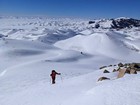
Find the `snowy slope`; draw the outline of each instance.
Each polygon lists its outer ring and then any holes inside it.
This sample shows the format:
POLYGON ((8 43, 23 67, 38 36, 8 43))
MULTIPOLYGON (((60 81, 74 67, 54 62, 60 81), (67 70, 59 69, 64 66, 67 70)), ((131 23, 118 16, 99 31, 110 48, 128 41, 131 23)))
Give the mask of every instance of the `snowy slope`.
POLYGON ((36 17, 2 17, 0 20, 0 88, 0 105, 88 105, 139 105, 140 101, 140 81, 140 72, 136 75, 125 75, 124 78, 116 79, 118 72, 112 72, 115 67, 108 67, 111 73, 105 74, 98 68, 104 65, 116 64, 120 62, 140 62, 140 39, 139 28, 135 27, 131 29, 111 30, 107 28, 111 25, 110 20, 105 20, 101 22, 102 28, 96 29, 91 28, 93 25, 88 24, 88 20, 76 19, 55 19, 53 18, 51 19, 43 17, 42 18, 36 17), (57 76, 56 84, 52 85, 51 83, 50 74, 52 69, 54 69, 62 74, 61 76, 57 76), (102 76, 110 77, 111 80, 97 82, 98 78, 102 76))
MULTIPOLYGON (((83 51, 81 52, 86 53, 94 55, 100 54, 101 55, 107 56, 111 58, 118 59, 126 59, 130 58, 132 60, 133 57, 136 56, 139 58, 139 51, 137 52, 131 51, 134 50, 128 47, 129 45, 127 44, 131 42, 125 38, 125 36, 112 32, 108 32, 106 33, 95 33, 91 34, 88 36, 78 35, 76 36, 63 41, 60 41, 55 44, 55 46, 63 49, 70 50, 83 51)), ((139 48, 138 46, 137 49, 139 48)))

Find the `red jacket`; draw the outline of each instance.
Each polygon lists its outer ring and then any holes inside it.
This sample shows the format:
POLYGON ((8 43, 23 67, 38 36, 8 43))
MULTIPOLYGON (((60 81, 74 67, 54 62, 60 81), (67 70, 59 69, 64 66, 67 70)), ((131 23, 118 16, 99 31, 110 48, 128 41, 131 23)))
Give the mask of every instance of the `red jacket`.
POLYGON ((60 73, 55 72, 57 71, 51 71, 53 72, 49 75, 53 78, 57 77, 56 76, 56 75, 60 75, 60 73))

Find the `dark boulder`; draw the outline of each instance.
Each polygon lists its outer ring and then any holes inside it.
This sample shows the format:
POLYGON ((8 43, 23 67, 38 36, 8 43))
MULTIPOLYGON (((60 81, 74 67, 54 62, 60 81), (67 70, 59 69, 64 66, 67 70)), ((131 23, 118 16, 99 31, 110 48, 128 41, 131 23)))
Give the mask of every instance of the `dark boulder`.
POLYGON ((107 66, 110 67, 112 67, 112 65, 107 66))
POLYGON ((108 66, 103 66, 98 69, 101 69, 106 68, 108 66))
POLYGON ((123 67, 124 65, 121 63, 118 64, 119 67, 123 67))
POLYGON ((111 73, 107 70, 104 70, 103 74, 104 73, 111 73))
POLYGON ((106 80, 110 80, 110 78, 105 77, 101 77, 97 80, 99 81, 106 80))
POLYGON ((113 72, 117 72, 119 70, 114 69, 113 72))
POLYGON ((91 24, 95 23, 95 21, 89 21, 89 24, 91 24))
POLYGON ((99 28, 100 26, 99 22, 98 24, 97 22, 95 25, 95 28, 99 28))

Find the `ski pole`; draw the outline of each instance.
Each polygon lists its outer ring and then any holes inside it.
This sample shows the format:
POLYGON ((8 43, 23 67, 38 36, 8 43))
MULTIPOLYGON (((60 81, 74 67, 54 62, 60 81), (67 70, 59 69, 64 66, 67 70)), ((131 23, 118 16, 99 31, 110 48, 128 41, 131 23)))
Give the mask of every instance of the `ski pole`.
POLYGON ((63 81, 63 79, 61 75, 60 76, 62 83, 63 81))

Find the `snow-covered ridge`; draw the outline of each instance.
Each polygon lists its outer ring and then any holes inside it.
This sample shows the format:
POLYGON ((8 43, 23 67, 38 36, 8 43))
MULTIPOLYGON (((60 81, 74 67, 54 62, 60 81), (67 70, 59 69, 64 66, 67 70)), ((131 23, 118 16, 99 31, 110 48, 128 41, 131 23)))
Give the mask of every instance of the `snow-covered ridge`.
MULTIPOLYGON (((75 36, 75 35, 85 31, 85 32, 89 30, 89 32, 100 32, 117 29, 117 30, 120 29, 124 32, 124 31, 129 34, 131 30, 133 33, 135 29, 135 33, 138 33, 139 29, 140 30, 138 26, 140 25, 140 21, 135 19, 127 18, 108 19, 98 19, 93 21, 88 19, 87 20, 83 19, 79 19, 63 18, 56 18, 38 17, 11 17, 6 16, 8 17, 1 16, 0 21, 0 37, 8 37, 14 39, 36 40, 41 39, 41 40, 43 39, 39 37, 46 36, 47 36, 51 34, 60 34, 62 35, 68 32, 73 33, 74 33, 73 36, 75 36)), ((59 39, 58 37, 57 39, 59 39)))
POLYGON ((107 29, 105 28, 114 29, 122 29, 127 28, 140 27, 140 20, 131 18, 119 17, 121 18, 111 19, 104 19, 93 21, 89 21, 89 24, 94 24, 93 27, 96 28, 103 28, 107 29))

